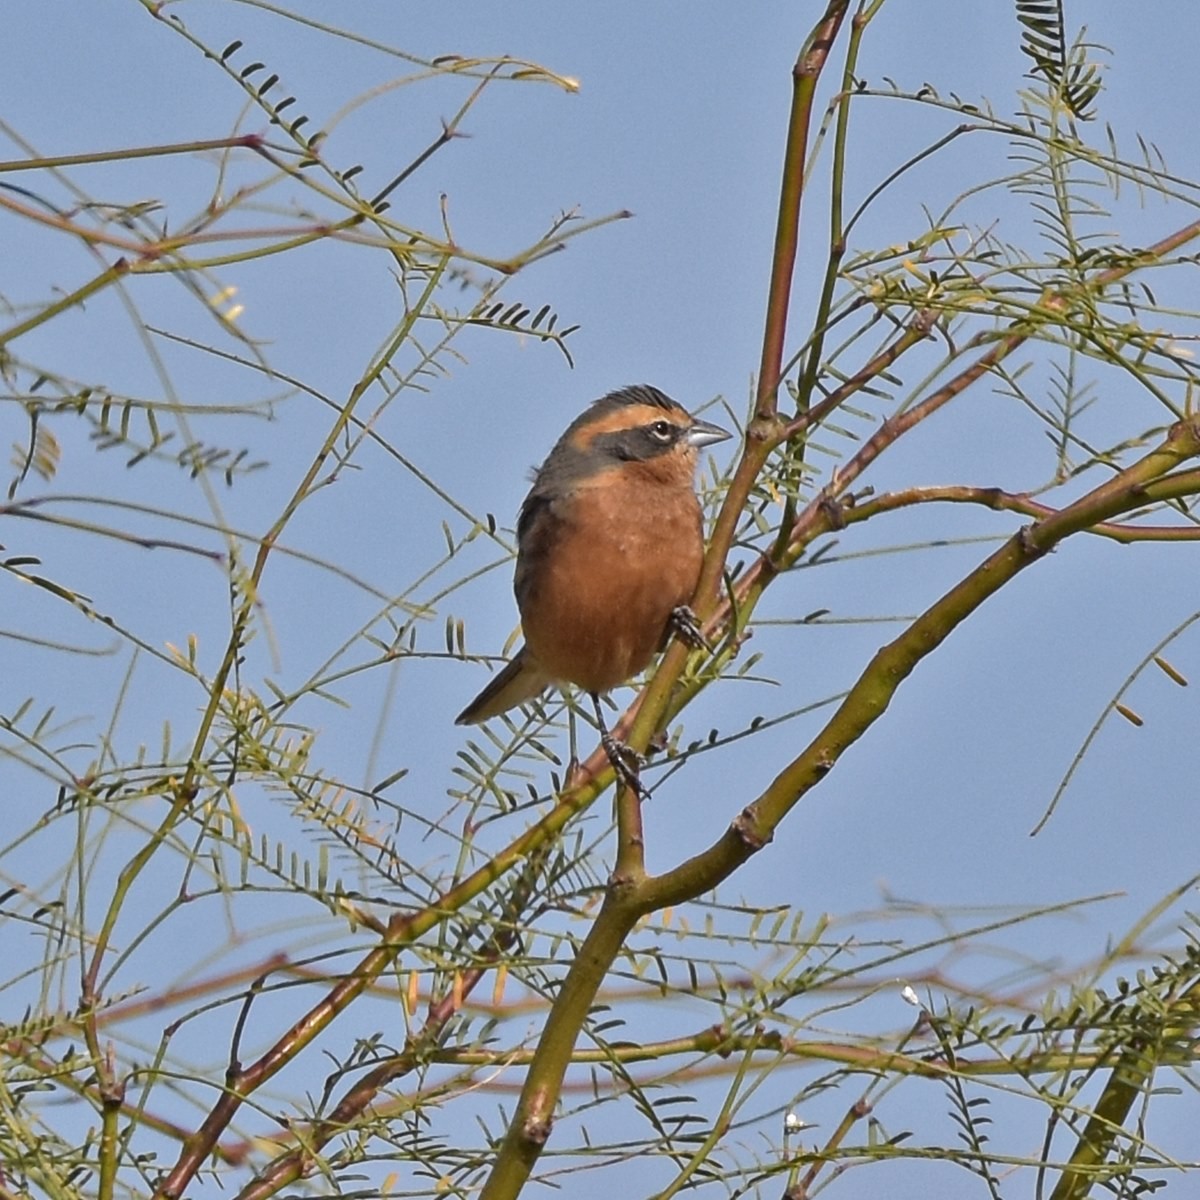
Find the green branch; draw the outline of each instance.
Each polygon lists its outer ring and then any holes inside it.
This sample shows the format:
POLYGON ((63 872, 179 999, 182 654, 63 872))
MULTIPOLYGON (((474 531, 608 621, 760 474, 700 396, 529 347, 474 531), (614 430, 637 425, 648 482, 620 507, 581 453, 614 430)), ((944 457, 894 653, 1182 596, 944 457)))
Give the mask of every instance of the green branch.
POLYGON ((879 650, 837 710, 807 748, 777 775, 761 796, 741 812, 727 831, 713 846, 666 874, 647 880, 637 895, 646 912, 691 899, 712 889, 769 842, 779 824, 804 795, 827 775, 841 756, 884 714, 903 681, 970 615, 1024 569, 1036 562, 1069 536, 1143 504, 1145 488, 1200 452, 1200 421, 1194 419, 1175 424, 1164 441, 1149 454, 1066 508, 1021 530, 913 622, 899 637, 879 650))

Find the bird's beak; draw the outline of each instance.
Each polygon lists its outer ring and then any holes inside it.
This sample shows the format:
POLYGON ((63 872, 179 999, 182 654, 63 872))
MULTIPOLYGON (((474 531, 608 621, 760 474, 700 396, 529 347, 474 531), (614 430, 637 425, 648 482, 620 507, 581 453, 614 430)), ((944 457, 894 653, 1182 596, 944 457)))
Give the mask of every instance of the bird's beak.
POLYGON ((731 434, 724 429, 714 424, 696 418, 686 434, 686 441, 689 446, 699 448, 721 442, 730 438, 731 434))

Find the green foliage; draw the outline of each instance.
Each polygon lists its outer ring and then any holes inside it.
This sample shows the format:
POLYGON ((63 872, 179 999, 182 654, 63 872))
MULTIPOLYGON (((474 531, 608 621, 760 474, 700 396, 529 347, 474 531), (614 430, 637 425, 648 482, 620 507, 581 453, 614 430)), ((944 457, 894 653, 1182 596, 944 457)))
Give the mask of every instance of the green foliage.
POLYGON ((1043 78, 1056 97, 1072 116, 1082 120, 1091 120, 1095 115, 1093 107, 1102 88, 1098 69, 1087 58, 1088 45, 1081 41, 1068 45, 1062 0, 1015 0, 1018 20, 1022 27, 1021 51, 1033 61, 1035 72, 1043 78))

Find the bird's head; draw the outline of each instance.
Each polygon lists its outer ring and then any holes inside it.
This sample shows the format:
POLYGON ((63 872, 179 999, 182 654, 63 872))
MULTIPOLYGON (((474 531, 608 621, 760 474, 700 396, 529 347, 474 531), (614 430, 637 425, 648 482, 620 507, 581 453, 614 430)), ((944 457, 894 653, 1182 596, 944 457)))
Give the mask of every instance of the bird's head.
POLYGON ((664 393, 648 385, 637 385, 615 391, 594 402, 568 427, 541 471, 559 475, 557 483, 575 482, 619 468, 659 484, 692 486, 699 449, 727 439, 731 435, 719 426, 696 418, 664 393))

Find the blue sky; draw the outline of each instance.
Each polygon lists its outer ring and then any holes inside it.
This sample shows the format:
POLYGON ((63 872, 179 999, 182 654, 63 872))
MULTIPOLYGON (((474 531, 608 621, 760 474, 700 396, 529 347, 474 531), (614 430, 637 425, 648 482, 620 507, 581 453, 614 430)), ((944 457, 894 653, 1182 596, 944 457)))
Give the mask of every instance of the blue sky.
MULTIPOLYGON (((418 56, 513 54, 579 80, 575 95, 545 84, 493 86, 465 121, 463 133, 396 194, 392 215, 438 229, 444 210, 460 245, 503 257, 534 241, 562 211, 635 214, 582 237, 511 282, 504 297, 553 307, 572 334, 573 369, 555 349, 482 331, 464 338, 451 371, 382 414, 380 432, 469 511, 511 527, 532 467, 585 402, 626 382, 653 382, 693 409, 719 399, 742 416, 758 359, 791 65, 817 4, 651 5, 623 1, 602 6, 383 4, 290 6, 418 56)), ((1195 699, 1152 670, 1130 692, 1146 727, 1110 720, 1041 836, 1028 838, 1091 724, 1145 653, 1196 608, 1194 551, 1076 539, 991 601, 907 682, 889 713, 790 818, 770 848, 723 894, 751 905, 785 904, 846 919, 893 895, 936 907, 1062 903, 1088 894, 1121 893, 1085 916, 1031 928, 1021 949, 1043 960, 1084 960, 1195 869, 1190 751, 1195 699)), ((13 134, 42 154, 69 154, 264 130, 242 95, 203 56, 129 0, 92 0, 86 17, 59 0, 11 6, 1 56, 0 159, 25 157, 13 134)), ((1018 523, 1010 515, 920 508, 843 534, 828 566, 797 571, 773 590, 759 615, 782 620, 825 608, 842 623, 762 628, 754 641, 780 685, 720 684, 688 711, 686 740, 842 692, 882 642, 984 557, 986 542, 892 552, 909 543, 1009 535, 1018 523)), ((168 8, 211 46, 263 59, 318 125, 355 97, 380 89, 329 138, 330 158, 363 165, 363 192, 383 184, 435 136, 466 94, 461 79, 385 88, 409 66, 371 46, 330 37, 249 4, 195 0, 168 8)), ((2 712, 31 696, 69 725, 81 770, 124 687, 116 745, 157 747, 165 719, 183 740, 199 706, 195 686, 116 643, 105 629, 4 581, 2 712), (30 645, 30 636, 114 651, 86 659, 30 645)), ((382 255, 346 246, 320 246, 218 273, 243 308, 236 322, 278 371, 342 398, 399 315, 394 282, 382 255)), ((296 714, 319 728, 321 759, 354 785, 409 763, 402 801, 433 819, 454 808, 445 793, 464 736, 451 720, 487 676, 481 666, 432 657, 354 679, 342 691, 350 709, 309 701, 296 714)), ((243 446, 270 465, 211 498, 168 463, 126 469, 123 452, 96 453, 79 423, 55 421, 64 456, 53 481, 30 480, 19 495, 118 497, 261 533, 296 481, 330 415, 311 399, 277 399, 274 422, 203 423, 199 436, 243 446)), ((195 637, 211 670, 230 621, 224 574, 202 556, 143 550, 32 522, 7 521, 0 539, 159 649, 195 637)), ((1200 11, 1184 0, 1143 7, 1095 0, 1067 8, 1114 57, 1106 58, 1102 117, 1129 151, 1138 131, 1160 148, 1175 175, 1200 177, 1195 128, 1200 11)), ((384 597, 402 591, 441 554, 440 520, 466 528, 394 459, 368 447, 355 466, 306 505, 287 545, 357 573, 384 597)), ((1013 112, 1025 67, 1011 6, 889 0, 866 40, 860 75, 910 92, 924 83, 1013 112)), ((106 295, 17 341, 22 359, 141 394, 164 395, 164 377, 185 403, 244 403, 284 395, 285 386, 153 338, 161 370, 115 295, 106 295)), ((881 464, 868 481, 879 490, 924 482, 1039 487, 1054 465, 1042 430, 1012 400, 979 386, 881 464)), ((263 627, 246 669, 296 686, 374 617, 382 601, 296 558, 271 566, 260 598, 263 627)), ((647 814, 649 865, 659 870, 707 844, 818 727, 819 715, 792 721, 660 789, 647 814)), ((977 134, 913 171, 862 220, 850 249, 905 243, 974 181, 1013 169, 1005 139, 977 134)), ((847 186, 853 202, 957 119, 910 101, 869 99, 854 112, 847 186)), ((72 176, 98 202, 160 201, 174 229, 205 205, 217 172, 214 156, 78 167, 72 176)), ((4 217, 0 294, 17 309, 87 280, 97 261, 74 242, 4 217)), ((517 622, 504 555, 480 539, 462 560, 489 570, 441 604, 418 638, 422 649, 440 650, 446 617, 465 619, 470 651, 498 655, 517 622)), ((171 280, 139 279, 130 290, 148 323, 219 344, 220 331, 199 302, 171 280)), ((1128 187, 1098 224, 1126 246, 1142 245, 1194 219, 1191 203, 1142 199, 1128 187)), ((793 330, 804 330, 822 265, 825 209, 819 182, 804 217, 793 330)), ((1140 432, 1163 419, 1127 382, 1102 378, 1096 427, 1140 432)), ((1019 198, 994 188, 963 212, 1036 249, 1031 213, 1019 198)), ((54 790, 12 758, 0 768, 14 806, 48 807, 54 790)), ((164 534, 162 522, 63 501, 54 511, 164 534)), ((1167 652, 1185 674, 1197 675, 1200 640, 1189 635, 1167 652)), ((11 402, 0 409, 8 442, 25 437, 24 418, 11 402)), ((1159 297, 1187 308, 1192 279, 1181 275, 1159 297)), ((221 539, 169 525, 170 535, 220 550, 221 539)), ((247 820, 275 829, 278 815, 247 809, 247 820)))

